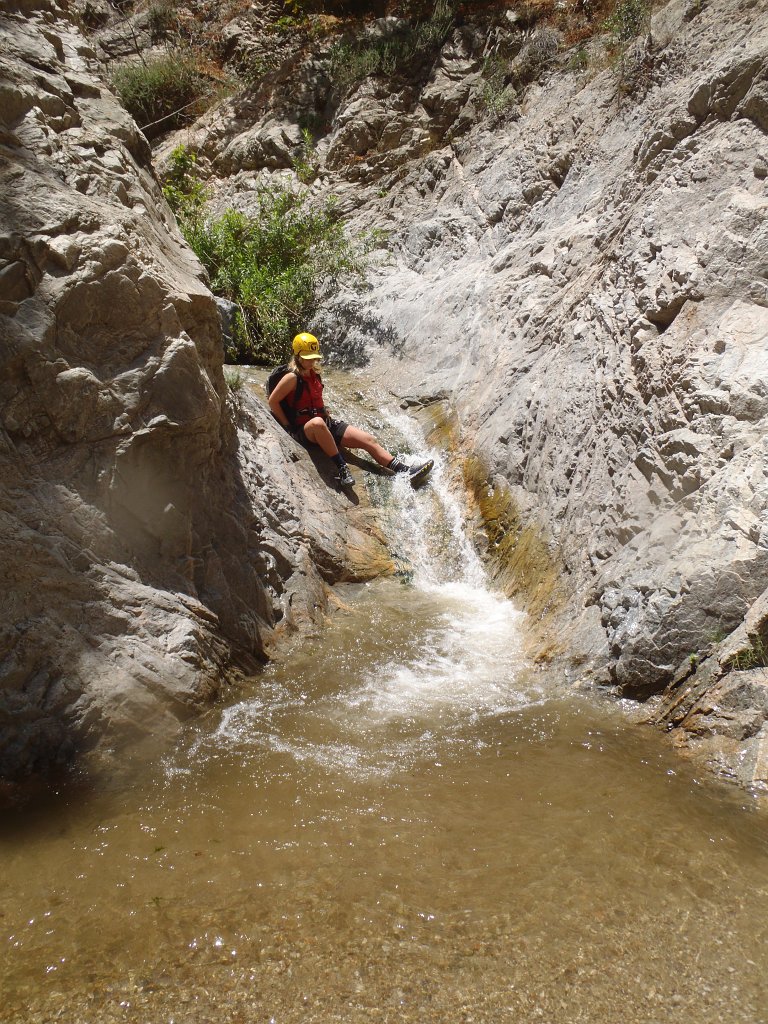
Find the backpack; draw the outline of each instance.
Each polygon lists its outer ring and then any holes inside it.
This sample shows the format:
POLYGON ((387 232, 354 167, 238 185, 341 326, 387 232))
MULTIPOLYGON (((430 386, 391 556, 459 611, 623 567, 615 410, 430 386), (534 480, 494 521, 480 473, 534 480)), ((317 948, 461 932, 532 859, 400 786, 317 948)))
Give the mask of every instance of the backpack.
MULTIPOLYGON (((299 374, 295 374, 297 379, 297 383, 295 391, 291 397, 291 402, 287 399, 281 400, 280 404, 288 419, 289 424, 293 427, 296 417, 296 405, 301 395, 305 383, 299 374)), ((266 392, 268 399, 281 379, 288 373, 296 373, 286 364, 282 364, 271 371, 265 385, 266 392)))

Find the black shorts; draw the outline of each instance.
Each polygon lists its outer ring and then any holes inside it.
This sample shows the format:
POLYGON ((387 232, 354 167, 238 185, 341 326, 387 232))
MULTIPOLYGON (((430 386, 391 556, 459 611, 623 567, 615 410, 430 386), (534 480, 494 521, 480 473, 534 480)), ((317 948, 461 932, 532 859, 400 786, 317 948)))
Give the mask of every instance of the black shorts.
POLYGON ((338 447, 341 447, 343 437, 345 432, 349 425, 347 422, 329 418, 327 422, 332 435, 338 447))

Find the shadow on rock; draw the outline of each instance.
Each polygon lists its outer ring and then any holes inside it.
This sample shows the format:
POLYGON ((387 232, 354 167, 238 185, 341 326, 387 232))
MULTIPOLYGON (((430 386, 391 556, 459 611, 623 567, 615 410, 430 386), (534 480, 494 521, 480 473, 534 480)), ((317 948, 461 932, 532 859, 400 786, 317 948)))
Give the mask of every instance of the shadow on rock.
POLYGON ((314 444, 305 448, 319 476, 330 489, 343 493, 353 505, 360 505, 360 499, 351 488, 340 488, 335 476, 337 469, 334 463, 314 444))
POLYGON ((330 360, 342 369, 364 368, 370 361, 369 349, 385 348, 398 358, 402 358, 404 350, 404 340, 391 325, 386 325, 374 311, 348 301, 335 304, 333 309, 315 329, 323 340, 323 346, 330 360))
POLYGON ((389 477, 393 475, 391 471, 366 458, 357 455, 350 451, 346 451, 345 456, 346 460, 349 464, 376 476, 389 477))

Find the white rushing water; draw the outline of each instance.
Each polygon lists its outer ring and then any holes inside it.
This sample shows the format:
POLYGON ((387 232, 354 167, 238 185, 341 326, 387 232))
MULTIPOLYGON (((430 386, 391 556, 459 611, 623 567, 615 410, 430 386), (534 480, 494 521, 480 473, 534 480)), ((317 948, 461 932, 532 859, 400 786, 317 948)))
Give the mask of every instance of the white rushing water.
POLYGON ((464 726, 479 716, 495 715, 539 701, 541 697, 529 680, 522 686, 521 613, 502 595, 491 591, 482 564, 465 530, 461 506, 452 488, 444 456, 437 450, 428 451, 414 421, 398 413, 387 415, 388 427, 405 447, 433 458, 436 464, 427 484, 415 490, 404 477, 372 478, 371 484, 399 569, 400 582, 382 581, 363 587, 351 617, 330 627, 320 642, 302 645, 287 667, 269 669, 260 696, 226 709, 214 738, 216 742, 281 751, 299 761, 310 760, 331 769, 359 776, 401 770, 424 758, 438 756, 440 746, 456 742, 464 726))
POLYGON ((471 602, 488 593, 487 577, 481 562, 466 533, 462 509, 450 486, 445 456, 436 449, 428 450, 414 421, 401 413, 389 413, 386 418, 391 427, 402 436, 411 449, 433 459, 435 464, 426 487, 414 490, 404 477, 395 477, 391 482, 394 499, 388 506, 392 544, 406 556, 413 568, 415 585, 422 589, 439 588, 449 585, 466 587, 466 600, 471 602))

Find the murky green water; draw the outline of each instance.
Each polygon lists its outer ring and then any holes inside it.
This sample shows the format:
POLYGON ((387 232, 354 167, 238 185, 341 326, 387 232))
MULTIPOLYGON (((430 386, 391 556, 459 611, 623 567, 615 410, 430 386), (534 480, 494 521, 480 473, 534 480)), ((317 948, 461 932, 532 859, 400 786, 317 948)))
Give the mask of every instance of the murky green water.
POLYGON ((632 725, 622 708, 542 685, 520 656, 520 617, 510 605, 488 593, 437 474, 432 495, 391 494, 403 550, 412 563, 413 584, 388 581, 348 593, 352 612, 339 612, 321 640, 305 641, 283 667, 274 666, 247 692, 190 729, 183 744, 128 792, 68 791, 44 806, 4 819, 1 847, 2 899, 0 906, 1 1021, 277 1022, 595 1022, 768 1022, 768 826, 747 797, 719 787, 676 759, 659 734, 632 725))

